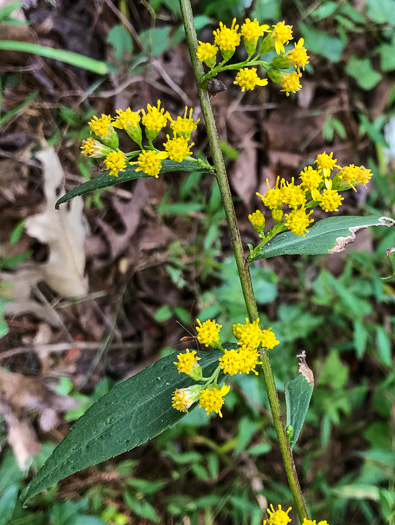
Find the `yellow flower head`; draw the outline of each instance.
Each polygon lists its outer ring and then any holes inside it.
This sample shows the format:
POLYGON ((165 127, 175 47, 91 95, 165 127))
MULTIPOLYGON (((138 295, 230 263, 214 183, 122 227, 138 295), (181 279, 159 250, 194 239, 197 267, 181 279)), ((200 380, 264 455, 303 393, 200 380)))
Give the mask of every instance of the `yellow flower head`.
POLYGON ((302 525, 329 525, 329 524, 326 520, 317 522, 316 520, 310 520, 306 518, 303 521, 302 525))
POLYGON ((199 391, 193 388, 176 389, 173 395, 172 400, 172 407, 177 410, 183 412, 187 412, 190 407, 199 397, 199 391))
POLYGON ((240 323, 239 323, 232 325, 232 332, 235 338, 239 340, 242 334, 244 327, 245 326, 240 323))
POLYGON ((216 57, 218 51, 218 47, 216 45, 199 41, 199 45, 197 49, 197 58, 198 58, 200 62, 207 62, 213 61, 213 65, 216 62, 212 60, 216 57))
POLYGON ((184 117, 178 116, 176 120, 172 120, 171 127, 175 136, 184 136, 190 138, 192 131, 195 130, 200 119, 194 121, 192 116, 193 112, 193 108, 190 108, 189 113, 189 117, 187 116, 188 112, 188 106, 185 107, 184 117))
POLYGON ((362 185, 366 186, 372 176, 370 169, 367 169, 362 166, 356 166, 352 163, 351 165, 341 168, 337 175, 338 181, 345 183, 350 186, 355 190, 355 185, 362 185))
POLYGON ((320 175, 318 171, 314 169, 310 166, 308 166, 301 172, 299 176, 302 181, 301 185, 308 190, 312 190, 318 188, 322 181, 322 175, 320 175))
POLYGON ((224 51, 234 52, 236 48, 240 43, 241 35, 238 33, 239 25, 236 25, 236 18, 234 18, 232 22, 231 28, 227 28, 220 20, 219 25, 221 27, 213 32, 215 39, 215 44, 220 48, 221 52, 224 51))
POLYGON ((272 327, 268 328, 270 329, 262 330, 261 343, 262 347, 264 347, 268 349, 272 349, 280 343, 276 338, 276 337, 273 331, 272 333, 272 327))
POLYGON ((83 155, 87 157, 98 158, 103 158, 107 156, 113 150, 110 148, 104 145, 100 142, 90 137, 82 142, 81 149, 83 155))
POLYGON ((325 182, 326 188, 323 192, 320 198, 319 203, 320 207, 326 212, 334 211, 338 211, 338 208, 341 204, 344 199, 337 191, 332 189, 332 180, 326 180, 325 182))
POLYGON ((286 525, 292 521, 288 514, 291 510, 291 506, 287 511, 283 511, 281 505, 278 505, 278 509, 275 511, 272 503, 266 512, 270 515, 268 520, 264 520, 263 525, 286 525))
POLYGON ((257 210, 253 213, 248 215, 248 218, 254 228, 255 229, 259 232, 263 231, 265 226, 265 218, 261 211, 257 210))
POLYGON ((337 161, 337 159, 333 159, 333 153, 332 151, 329 155, 324 152, 323 153, 318 155, 315 162, 317 165, 319 171, 321 171, 324 176, 325 177, 329 177, 333 168, 335 165, 337 161))
POLYGON ((314 222, 314 220, 309 218, 313 211, 307 213, 303 207, 299 209, 294 209, 288 214, 286 216, 285 226, 290 230, 296 235, 301 235, 305 238, 305 232, 309 233, 308 227, 310 223, 314 222))
POLYGON ((221 346, 221 340, 219 334, 222 325, 217 324, 215 320, 208 320, 202 323, 197 319, 198 326, 196 326, 196 330, 198 334, 197 339, 200 343, 205 345, 206 347, 211 346, 214 348, 221 346))
POLYGON ((241 366, 241 362, 240 355, 239 351, 234 349, 226 350, 223 355, 219 360, 219 366, 222 371, 226 374, 228 374, 232 376, 240 372, 241 366))
POLYGON ((132 162, 129 164, 138 164, 138 168, 136 168, 136 172, 142 171, 148 175, 158 178, 162 165, 161 160, 167 157, 169 155, 165 152, 157 153, 152 150, 143 150, 138 157, 137 162, 132 162))
POLYGON ((239 339, 238 345, 240 345, 243 350, 255 350, 261 345, 262 331, 259 326, 259 318, 252 323, 251 324, 247 318, 246 321, 246 325, 243 326, 241 332, 239 339))
POLYGON ((114 151, 109 153, 105 159, 104 158, 104 163, 109 170, 111 170, 109 174, 113 176, 118 177, 118 173, 125 170, 126 166, 126 159, 124 153, 120 151, 114 151))
POLYGON ((113 126, 120 129, 127 129, 129 126, 134 128, 138 126, 141 119, 139 112, 133 112, 129 107, 124 111, 121 109, 115 110, 118 115, 113 122, 113 126))
POLYGON ((289 73, 283 74, 282 79, 282 83, 283 89, 280 91, 284 91, 288 97, 290 93, 295 93, 300 90, 302 86, 300 83, 301 74, 297 72, 293 72, 289 73))
POLYGON ((104 138, 112 132, 111 120, 112 120, 111 116, 103 114, 100 119, 95 115, 88 124, 92 132, 101 137, 104 138))
POLYGON ((280 179, 281 178, 277 177, 276 184, 273 188, 270 188, 269 180, 266 178, 266 182, 269 189, 264 195, 257 193, 257 195, 261 197, 264 205, 273 210, 273 209, 278 208, 282 205, 283 201, 283 195, 281 190, 279 187, 280 179))
POLYGON ((275 49, 278 55, 281 52, 285 53, 284 44, 288 44, 293 38, 292 33, 293 26, 287 25, 282 21, 273 26, 272 36, 275 41, 275 49))
POLYGON ((196 356, 196 351, 191 352, 188 348, 185 353, 181 353, 177 355, 178 361, 174 363, 177 367, 179 373, 184 373, 188 375, 190 374, 194 365, 200 358, 196 356))
POLYGON ((180 162, 190 156, 191 154, 190 148, 195 144, 193 143, 189 144, 188 138, 182 136, 172 139, 167 134, 167 142, 163 144, 164 147, 168 153, 169 158, 175 161, 180 162))
POLYGON ((303 47, 304 41, 302 37, 295 46, 293 50, 292 50, 287 53, 287 57, 292 61, 292 65, 298 69, 298 72, 301 66, 304 69, 309 62, 309 58, 310 58, 307 54, 307 50, 303 47))
POLYGON ((263 363, 259 359, 259 352, 255 349, 243 348, 239 352, 239 357, 241 362, 240 365, 239 373, 244 373, 248 374, 252 371, 256 376, 259 373, 254 369, 257 365, 263 363))
POLYGON ((272 217, 275 223, 279 223, 282 222, 284 213, 282 209, 281 208, 277 209, 271 209, 272 217))
POLYGON ((252 41, 256 43, 261 36, 266 32, 270 32, 270 25, 264 25, 260 26, 256 18, 252 21, 248 18, 247 18, 241 28, 241 33, 246 40, 252 41))
POLYGON ((164 108, 160 107, 161 102, 159 99, 156 107, 152 106, 149 103, 147 106, 147 114, 144 109, 141 110, 143 114, 142 120, 142 124, 150 131, 158 131, 167 125, 167 120, 171 120, 169 113, 165 112, 164 108))
POLYGON ((268 85, 268 80, 259 78, 256 72, 258 68, 244 68, 239 70, 236 77, 234 83, 240 86, 243 93, 246 90, 253 90, 256 85, 263 86, 268 85))
POLYGON ((229 392, 230 388, 228 385, 223 385, 220 389, 217 385, 203 390, 202 390, 199 398, 200 406, 206 410, 207 414, 214 412, 218 413, 221 418, 222 416, 221 409, 224 403, 224 399, 225 395, 229 392))
POLYGON ((294 183, 294 177, 290 183, 284 182, 281 189, 283 197, 283 203, 288 205, 291 208, 297 208, 305 205, 306 201, 306 197, 304 189, 301 185, 296 186, 294 183))

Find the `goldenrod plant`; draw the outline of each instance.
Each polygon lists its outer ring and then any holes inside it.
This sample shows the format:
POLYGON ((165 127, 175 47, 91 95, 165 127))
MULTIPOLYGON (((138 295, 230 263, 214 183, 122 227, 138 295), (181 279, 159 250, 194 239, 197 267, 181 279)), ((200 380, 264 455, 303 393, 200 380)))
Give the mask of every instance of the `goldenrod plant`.
MULTIPOLYGON (((77 471, 131 449, 161 433, 198 405, 208 413, 226 417, 225 399, 230 390, 232 376, 239 374, 262 374, 285 469, 297 514, 302 525, 330 525, 325 521, 310 520, 298 478, 292 451, 302 427, 313 391, 314 379, 302 353, 301 375, 285 384, 287 417, 282 412, 270 359, 271 352, 281 352, 281 342, 269 325, 262 327, 248 267, 254 261, 285 254, 330 254, 341 250, 353 240, 358 230, 370 226, 391 226, 395 221, 380 216, 360 217, 333 216, 314 223, 314 207, 328 214, 339 211, 347 190, 356 191, 359 185, 366 186, 373 174, 363 166, 340 166, 332 153, 322 153, 299 173, 299 179, 286 180, 280 178, 261 196, 263 208, 250 213, 249 219, 258 236, 256 247, 249 245, 249 256, 242 242, 211 104, 209 81, 224 71, 235 71, 234 83, 243 91, 264 88, 270 81, 279 85, 287 97, 301 90, 302 71, 310 60, 302 38, 287 50, 293 39, 293 27, 281 21, 271 27, 255 19, 233 20, 229 28, 222 21, 213 33, 212 42, 198 42, 189 0, 180 0, 183 21, 203 116, 202 121, 210 146, 210 161, 194 158, 192 135, 200 121, 194 119, 192 109, 186 107, 182 115, 172 116, 159 99, 143 108, 117 109, 115 115, 96 116, 89 122, 91 136, 82 143, 83 155, 103 160, 108 171, 69 192, 58 200, 57 207, 76 196, 122 182, 145 177, 159 178, 165 172, 204 172, 216 177, 226 217, 245 304, 246 319, 233 319, 232 330, 235 341, 222 341, 221 326, 216 319, 197 320, 196 339, 207 351, 203 352, 190 348, 176 355, 168 355, 135 376, 120 383, 91 407, 79 420, 24 491, 22 498, 24 503, 50 485, 77 471), (130 152, 119 149, 119 133, 126 133, 131 140, 130 152), (245 61, 231 63, 238 47, 243 45, 245 61), (277 54, 271 61, 264 60, 268 52, 277 54)), ((277 510, 270 504, 263 524, 286 525, 292 521, 289 507, 285 512, 279 504, 277 510)))

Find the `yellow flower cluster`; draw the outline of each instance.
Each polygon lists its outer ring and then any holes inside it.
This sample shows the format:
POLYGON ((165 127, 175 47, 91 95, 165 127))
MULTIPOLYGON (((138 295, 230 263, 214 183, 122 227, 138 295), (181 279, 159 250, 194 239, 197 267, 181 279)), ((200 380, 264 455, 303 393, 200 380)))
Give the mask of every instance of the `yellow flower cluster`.
MULTIPOLYGON (((272 503, 269 508, 266 509, 266 511, 269 516, 269 518, 263 521, 263 525, 286 525, 292 522, 291 518, 289 517, 289 513, 292 509, 291 507, 286 511, 282 510, 281 504, 278 505, 278 509, 276 511, 272 503)), ((327 521, 325 520, 317 523, 316 520, 312 520, 304 518, 302 525, 329 525, 327 521)))
POLYGON ((262 66, 272 81, 282 86, 287 96, 291 93, 295 93, 301 89, 300 79, 302 75, 300 71, 309 63, 309 58, 303 39, 299 39, 298 43, 294 44, 294 49, 286 52, 285 47, 293 38, 293 28, 282 21, 273 26, 261 25, 257 18, 251 21, 248 17, 240 27, 234 18, 230 28, 219 21, 219 28, 213 31, 214 44, 199 41, 197 52, 197 58, 211 69, 203 78, 207 79, 212 78, 222 71, 231 69, 238 70, 234 84, 239 85, 242 91, 252 90, 257 86, 264 86, 268 84, 268 79, 263 79, 259 77, 256 66, 262 66), (245 61, 232 65, 224 65, 231 59, 240 43, 242 37, 248 57, 245 61), (270 63, 262 61, 260 56, 274 49, 278 56, 270 63), (223 59, 217 66, 217 58, 219 50, 223 59), (284 72, 291 67, 295 67, 295 72, 284 72), (259 47, 258 42, 261 37, 265 37, 259 47))
POLYGON ((118 177, 119 173, 125 171, 128 164, 136 165, 135 172, 141 172, 157 178, 162 168, 162 161, 167 158, 180 163, 191 156, 191 149, 194 144, 190 142, 192 132, 196 129, 199 119, 193 120, 193 109, 185 108, 184 116, 178 116, 175 121, 166 110, 162 107, 159 99, 156 106, 148 104, 146 109, 141 109, 137 111, 118 109, 114 118, 109 115, 102 114, 100 118, 94 116, 88 124, 95 138, 91 137, 82 142, 81 150, 84 156, 103 159, 104 164, 110 171, 110 175, 118 177), (119 139, 116 129, 124 130, 133 141, 139 146, 139 150, 127 153, 119 150, 119 139), (152 142, 169 123, 173 137, 166 135, 167 140, 163 145, 164 151, 159 150, 154 147, 152 142), (143 146, 143 132, 141 124, 144 128, 144 133, 149 145, 143 146), (137 161, 129 162, 133 157, 137 157, 137 161))
POLYGON ((223 353, 218 362, 218 367, 211 377, 207 379, 203 378, 202 369, 198 362, 200 358, 196 356, 196 351, 187 350, 177 355, 178 361, 174 362, 179 373, 185 373, 196 381, 206 381, 203 385, 195 384, 189 388, 176 390, 173 395, 172 405, 176 410, 187 412, 191 405, 198 400, 200 404, 208 413, 215 412, 222 416, 221 409, 223 405, 225 395, 230 391, 228 386, 219 387, 217 380, 219 372, 230 375, 253 372, 257 375, 256 366, 261 363, 259 350, 262 348, 271 349, 280 343, 270 328, 263 330, 259 327, 259 318, 252 323, 246 318, 246 324, 234 324, 231 330, 238 341, 237 348, 229 349, 223 348, 219 333, 222 326, 214 320, 208 320, 203 323, 198 319, 196 328, 198 341, 208 347, 221 349, 223 353))
MULTIPOLYGON (((333 159, 333 153, 328 154, 324 152, 317 156, 315 162, 316 168, 309 166, 304 168, 299 175, 300 183, 296 185, 293 177, 290 183, 277 177, 275 185, 271 188, 267 180, 268 190, 264 195, 257 193, 262 199, 263 204, 270 210, 275 224, 274 229, 276 234, 288 229, 295 234, 304 236, 308 231, 309 225, 315 221, 311 217, 313 210, 306 211, 314 206, 318 205, 326 212, 338 211, 344 199, 339 192, 361 185, 366 186, 372 175, 371 171, 363 166, 352 165, 343 167, 337 165, 337 159, 333 159), (289 212, 284 215, 283 204, 289 208, 289 212), (333 169, 337 170, 333 175, 333 169)), ((261 237, 265 239, 264 229, 265 221, 262 213, 258 210, 248 216, 252 225, 259 233, 261 237)))

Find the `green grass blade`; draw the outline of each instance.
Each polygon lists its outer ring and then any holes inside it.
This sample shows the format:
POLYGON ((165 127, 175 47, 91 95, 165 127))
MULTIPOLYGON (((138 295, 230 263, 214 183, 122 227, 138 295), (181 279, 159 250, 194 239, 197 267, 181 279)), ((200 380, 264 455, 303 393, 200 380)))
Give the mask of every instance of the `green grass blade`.
POLYGON ((0 50, 17 51, 35 54, 70 64, 77 67, 91 71, 98 74, 103 75, 109 72, 109 66, 104 62, 93 59, 80 54, 65 50, 46 47, 41 45, 15 41, 0 40, 0 50))

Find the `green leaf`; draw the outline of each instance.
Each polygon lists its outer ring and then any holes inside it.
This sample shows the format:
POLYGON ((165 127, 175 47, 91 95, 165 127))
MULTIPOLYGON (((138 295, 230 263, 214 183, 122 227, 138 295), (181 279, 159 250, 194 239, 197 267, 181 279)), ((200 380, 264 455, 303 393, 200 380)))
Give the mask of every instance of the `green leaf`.
POLYGON ((395 25, 394 17, 395 7, 395 0, 367 0, 368 6, 367 15, 373 20, 379 24, 391 23, 389 24, 395 25))
POLYGON ((345 45, 339 38, 334 37, 327 33, 315 29, 304 24, 300 24, 299 27, 305 41, 305 45, 308 50, 313 53, 318 54, 330 60, 335 63, 339 61, 345 45))
POLYGON ((329 255, 332 253, 343 251, 344 247, 355 240, 355 234, 358 230, 372 226, 391 226, 395 224, 394 220, 389 218, 378 216, 365 217, 357 216, 352 217, 338 216, 321 220, 311 227, 309 233, 306 233, 305 237, 295 235, 291 232, 285 232, 278 235, 261 248, 255 253, 251 254, 247 261, 250 263, 256 260, 282 255, 297 254, 322 255, 329 255))
POLYGON ((395 37, 393 37, 391 43, 392 44, 382 44, 379 48, 378 46, 378 51, 380 55, 380 63, 382 71, 387 72, 395 70, 395 37))
POLYGON ((285 384, 285 390, 287 413, 287 422, 286 426, 288 427, 289 425, 293 427, 293 432, 291 444, 292 449, 295 444, 301 431, 308 410, 314 387, 307 380, 303 375, 299 375, 298 377, 286 383, 285 384))
POLYGON ((382 278, 382 281, 385 282, 390 282, 395 276, 395 248, 391 248, 387 250, 387 253, 386 253, 392 269, 392 275, 382 278))
POLYGON ((327 2, 314 9, 311 14, 313 18, 317 20, 321 20, 326 18, 332 15, 339 7, 339 6, 338 2, 327 2))
POLYGON ((0 499, 0 525, 8 525, 14 511, 17 500, 18 491, 18 487, 14 485, 9 488, 3 495, 0 499))
MULTIPOLYGON (((56 209, 58 209, 59 205, 68 201, 77 196, 80 196, 99 189, 105 189, 114 185, 128 181, 141 178, 148 178, 149 176, 141 171, 137 172, 136 171, 137 166, 128 165, 124 172, 120 172, 118 177, 111 176, 108 171, 81 185, 74 188, 61 197, 56 204, 56 209)), ((185 160, 181 162, 177 162, 169 160, 164 160, 162 164, 161 173, 184 171, 189 172, 208 172, 207 167, 202 167, 191 161, 185 160)))
POLYGON ((391 366, 392 361, 391 356, 391 343, 387 332, 380 326, 376 326, 376 341, 378 350, 382 363, 387 366, 391 366))
POLYGON ((139 37, 144 46, 145 52, 154 58, 157 57, 169 48, 169 42, 170 26, 162 26, 164 27, 148 29, 140 33, 139 37))
POLYGON ((133 42, 130 33, 123 26, 119 25, 115 25, 108 34, 107 38, 107 42, 114 47, 114 54, 117 60, 121 63, 125 58, 125 57, 133 51, 133 42))
POLYGON ((373 88, 381 79, 382 75, 373 69, 371 62, 369 58, 363 58, 361 59, 353 55, 350 58, 345 68, 347 73, 355 79, 360 87, 365 90, 369 90, 373 88))
MULTIPOLYGON (((110 392, 99 399, 74 425, 43 466, 22 493, 21 500, 23 504, 40 492, 60 480, 76 472, 132 449, 157 435, 180 420, 185 414, 174 409, 171 405, 171 400, 174 389, 188 387, 195 382, 184 374, 180 375, 174 365, 175 355, 171 354, 161 359, 138 374, 116 385, 110 392)), ((204 377, 209 377, 217 366, 221 352, 213 350, 199 355, 204 377)))

